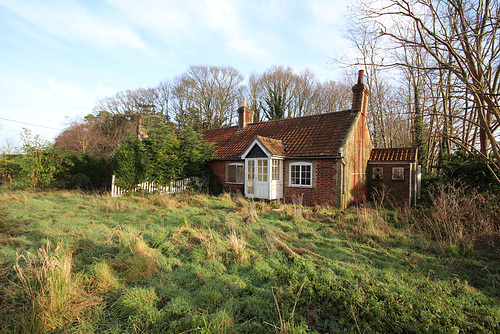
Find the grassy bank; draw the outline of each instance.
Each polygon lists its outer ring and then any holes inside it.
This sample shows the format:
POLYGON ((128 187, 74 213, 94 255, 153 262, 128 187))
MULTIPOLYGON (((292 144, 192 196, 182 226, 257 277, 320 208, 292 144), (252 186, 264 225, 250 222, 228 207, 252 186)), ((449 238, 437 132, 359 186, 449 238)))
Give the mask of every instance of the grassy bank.
POLYGON ((364 333, 406 332, 491 333, 500 331, 500 259, 497 218, 490 207, 460 216, 448 206, 443 214, 437 209, 396 211, 369 207, 340 211, 323 207, 312 208, 276 203, 264 204, 226 195, 215 197, 197 194, 162 195, 115 198, 67 192, 39 193, 6 192, 0 195, 0 320, 6 333, 331 333, 341 332, 364 333), (475 232, 466 232, 471 219, 477 219, 475 232), (455 224, 446 220, 450 215, 455 224))

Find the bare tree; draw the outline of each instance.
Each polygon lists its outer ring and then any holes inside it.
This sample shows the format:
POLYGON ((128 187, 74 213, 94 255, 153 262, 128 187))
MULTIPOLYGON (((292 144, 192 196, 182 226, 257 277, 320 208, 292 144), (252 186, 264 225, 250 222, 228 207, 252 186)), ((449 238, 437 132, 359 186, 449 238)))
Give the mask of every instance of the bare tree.
POLYGON ((318 92, 318 104, 315 113, 326 113, 340 111, 345 110, 349 110, 352 105, 352 85, 346 83, 342 83, 331 80, 321 83, 318 92))
POLYGON ((373 142, 376 147, 403 147, 411 143, 411 111, 410 94, 406 93, 402 94, 397 77, 399 73, 386 65, 390 53, 385 51, 386 46, 383 40, 376 37, 375 26, 371 21, 361 20, 357 17, 359 11, 353 11, 351 23, 346 32, 346 38, 352 42, 356 52, 343 61, 355 67, 362 66, 365 72, 366 83, 370 90, 370 98, 368 102, 368 111, 367 116, 373 142))
POLYGON ((190 66, 186 73, 177 78, 175 83, 174 92, 177 101, 177 114, 183 117, 187 115, 192 118, 199 119, 200 124, 199 129, 211 129, 221 127, 230 123, 232 119, 232 113, 237 109, 235 102, 239 95, 243 77, 240 72, 231 67, 203 66, 190 66))
MULTIPOLYGON (((433 61, 425 65, 410 63, 393 63, 397 65, 418 70, 437 71, 445 91, 444 98, 448 101, 442 101, 445 121, 443 128, 446 138, 472 152, 476 152, 486 158, 492 154, 497 161, 491 161, 492 168, 500 172, 500 149, 499 140, 500 112, 500 5, 498 1, 484 0, 388 0, 382 8, 371 5, 365 7, 366 18, 377 25, 378 37, 385 38, 396 48, 410 47, 419 50, 433 61), (459 91, 466 93, 462 100, 468 109, 454 115, 450 107, 454 103, 448 99, 454 92, 449 89, 455 79, 460 83, 459 91), (470 141, 469 137, 462 134, 456 135, 451 132, 449 118, 460 118, 463 127, 469 135, 476 128, 479 135, 479 144, 470 141), (448 73, 443 78, 444 70, 448 73)), ((439 98, 443 99, 443 93, 439 98)))

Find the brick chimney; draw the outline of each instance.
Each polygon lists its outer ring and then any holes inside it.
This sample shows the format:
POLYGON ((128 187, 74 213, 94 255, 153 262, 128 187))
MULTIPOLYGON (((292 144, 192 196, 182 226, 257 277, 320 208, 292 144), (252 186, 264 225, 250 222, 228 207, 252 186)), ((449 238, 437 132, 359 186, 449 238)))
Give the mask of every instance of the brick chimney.
POLYGON ((368 100, 370 94, 367 88, 363 82, 364 76, 364 70, 359 70, 358 79, 357 84, 353 86, 352 90, 353 92, 353 97, 352 110, 361 111, 362 114, 366 116, 368 100))
POLYGON ((148 137, 149 136, 145 133, 144 128, 142 124, 142 120, 143 119, 139 118, 139 123, 137 127, 137 135, 138 139, 142 140, 143 139, 148 137))
POLYGON ((239 121, 238 125, 239 125, 240 130, 241 129, 245 128, 248 124, 253 124, 253 120, 254 112, 246 106, 247 102, 245 98, 244 101, 244 105, 238 109, 239 121))

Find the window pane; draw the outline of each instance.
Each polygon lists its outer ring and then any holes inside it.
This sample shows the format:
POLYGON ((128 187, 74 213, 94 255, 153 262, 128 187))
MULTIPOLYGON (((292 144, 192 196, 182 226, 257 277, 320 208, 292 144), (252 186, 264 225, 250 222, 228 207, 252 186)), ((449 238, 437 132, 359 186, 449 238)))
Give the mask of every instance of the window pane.
POLYGON ((253 180, 249 180, 247 186, 247 193, 250 194, 254 194, 254 182, 253 180))
POLYGON ((243 183, 244 181, 244 167, 242 166, 237 166, 236 169, 236 182, 239 183, 243 183))
POLYGON ((255 161, 252 160, 248 161, 248 178, 249 180, 253 180, 254 178, 254 162, 255 161))
POLYGON ((281 180, 280 179, 280 172, 279 174, 280 168, 280 161, 278 160, 272 160, 272 180, 277 181, 281 180))
POLYGON ((404 168, 402 167, 394 167, 392 170, 392 179, 395 180, 404 180, 404 168))
POLYGON ((228 182, 236 182, 236 166, 234 165, 229 165, 228 168, 228 182))
POLYGON ((307 186, 311 186, 312 184, 312 166, 309 164, 303 163, 305 164, 301 164, 291 165, 290 168, 290 181, 291 185, 307 186))
POLYGON ((383 178, 383 167, 373 167, 372 172, 372 179, 377 180, 382 180, 383 178))

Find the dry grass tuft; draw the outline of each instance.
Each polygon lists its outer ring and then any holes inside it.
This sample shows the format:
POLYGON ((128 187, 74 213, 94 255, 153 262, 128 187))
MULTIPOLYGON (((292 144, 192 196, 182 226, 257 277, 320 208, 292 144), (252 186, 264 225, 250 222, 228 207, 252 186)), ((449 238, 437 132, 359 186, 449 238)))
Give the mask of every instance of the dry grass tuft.
POLYGON ((295 258, 299 257, 299 253, 285 242, 287 241, 289 242, 296 239, 291 237, 282 231, 276 230, 271 231, 269 230, 265 230, 265 238, 266 242, 265 243, 267 250, 271 252, 282 251, 287 254, 295 258))
POLYGON ((230 235, 229 238, 231 249, 234 253, 234 257, 236 261, 240 263, 248 261, 249 257, 248 253, 246 251, 246 243, 242 236, 240 234, 239 238, 236 232, 237 231, 232 230, 230 235))
POLYGON ((168 209, 178 209, 187 207, 187 203, 183 202, 182 203, 180 202, 170 194, 164 193, 159 193, 153 200, 153 204, 157 206, 164 207, 168 209))
POLYGON ((101 300, 95 297, 90 296, 83 290, 81 278, 77 275, 72 274, 72 252, 64 251, 62 243, 58 243, 55 249, 51 251, 51 245, 48 240, 46 245, 41 247, 36 254, 26 253, 17 256, 14 268, 17 276, 17 283, 12 284, 9 288, 9 293, 19 295, 23 308, 15 313, 20 319, 17 325, 20 332, 45 332, 56 329, 76 321, 83 313, 100 304, 101 300))
POLYGON ((209 205, 210 202, 208 197, 204 194, 199 193, 191 191, 183 191, 185 192, 178 193, 174 195, 177 200, 187 206, 193 206, 198 207, 205 206, 209 205))
POLYGON ((439 242, 443 249, 453 246, 470 249, 485 242, 488 246, 493 246, 497 245, 500 238, 500 218, 499 201, 497 197, 493 195, 486 196, 475 191, 465 187, 449 185, 439 185, 431 196, 432 205, 431 209, 427 211, 420 217, 419 222, 415 227, 416 231, 421 233, 425 236, 439 242))
POLYGON ((92 265, 91 269, 93 280, 94 286, 101 292, 105 292, 112 288, 116 288, 120 286, 119 281, 110 265, 105 261, 99 261, 101 262, 96 262, 92 265))
POLYGON ((119 261, 114 264, 115 269, 123 271, 126 279, 131 279, 145 276, 150 277, 159 272, 161 266, 160 261, 161 254, 156 250, 147 245, 142 238, 142 235, 138 235, 134 230, 130 230, 124 231, 119 236, 124 247, 124 248, 118 256, 119 261))
POLYGON ((120 198, 113 198, 106 195, 100 195, 102 196, 97 196, 93 197, 93 201, 100 210, 101 211, 106 213, 116 211, 131 211, 134 209, 127 204, 126 204, 124 200, 120 198))
POLYGON ((11 191, 3 191, 5 192, 0 192, 0 205, 2 204, 16 202, 22 202, 26 201, 32 197, 32 194, 25 192, 15 191, 17 192, 11 191))
MULTIPOLYGON (((233 197, 233 201, 235 204, 236 208, 238 208, 237 215, 241 216, 246 224, 253 224, 257 222, 259 213, 256 202, 252 200, 248 200, 241 195, 240 193, 236 193, 233 197)), ((259 207, 263 206, 259 202, 259 207)))
POLYGON ((373 209, 364 205, 363 207, 356 207, 355 211, 358 219, 357 223, 354 227, 354 232, 359 235, 367 235, 375 238, 379 240, 384 240, 388 237, 391 232, 391 228, 387 223, 385 219, 381 214, 381 209, 373 209))

